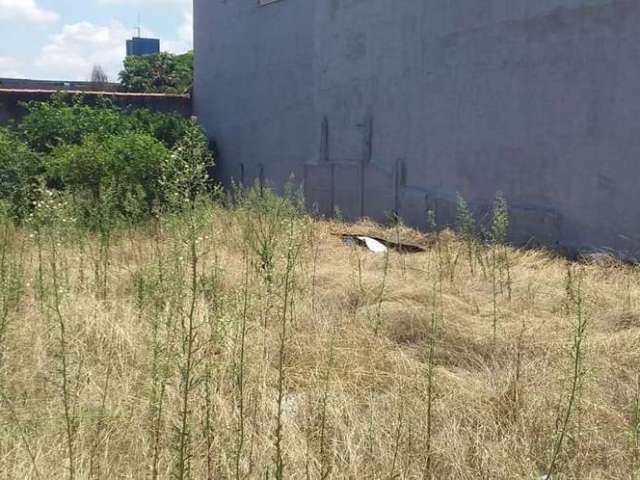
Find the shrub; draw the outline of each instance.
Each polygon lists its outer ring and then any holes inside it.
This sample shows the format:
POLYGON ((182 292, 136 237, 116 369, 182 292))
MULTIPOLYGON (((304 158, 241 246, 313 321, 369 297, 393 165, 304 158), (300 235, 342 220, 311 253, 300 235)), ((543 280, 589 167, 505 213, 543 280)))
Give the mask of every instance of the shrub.
POLYGON ((106 203, 113 213, 135 220, 149 214, 156 203, 163 200, 160 185, 163 166, 171 160, 170 151, 159 141, 147 134, 133 133, 126 133, 102 138, 96 134, 88 136, 80 145, 65 145, 55 150, 47 162, 47 172, 50 177, 58 180, 71 192, 85 214, 90 215, 95 208, 102 208, 106 203))
POLYGON ((164 191, 172 197, 172 204, 182 205, 186 201, 193 203, 199 195, 204 194, 210 180, 209 171, 214 165, 214 158, 212 153, 209 149, 207 138, 202 130, 197 124, 192 122, 187 128, 183 137, 175 147, 170 157, 165 159, 163 166, 163 173, 162 186, 164 191))
POLYGON ((172 148, 177 145, 184 136, 190 125, 190 120, 175 114, 153 112, 145 109, 136 109, 128 112, 124 119, 130 123, 132 131, 147 133, 163 143, 167 148, 172 148))
POLYGON ((87 135, 98 135, 105 136, 122 134, 130 129, 129 122, 123 120, 121 111, 113 106, 110 101, 101 100, 94 106, 85 104, 82 97, 60 94, 54 96, 49 102, 30 102, 25 105, 28 112, 17 128, 23 140, 35 151, 43 153, 49 153, 58 146, 71 144, 76 145, 81 143, 87 135))
POLYGON ((493 215, 491 229, 491 241, 496 244, 501 245, 507 244, 509 228, 509 215, 507 202, 502 192, 498 192, 495 199, 493 211, 493 215))
POLYGON ((8 206, 8 213, 16 219, 22 219, 29 211, 37 190, 38 178, 43 172, 43 165, 41 156, 33 152, 13 133, 5 129, 0 129, 0 197, 8 206))
POLYGON ((105 137, 130 133, 147 133, 162 142, 171 149, 182 137, 188 128, 189 120, 174 114, 152 112, 144 109, 132 110, 124 110, 114 105, 109 99, 98 99, 92 104, 87 104, 84 97, 78 95, 56 94, 49 102, 30 102, 25 105, 28 112, 17 128, 23 140, 35 151, 47 153, 62 145, 80 145, 87 136, 94 135, 105 137))
POLYGON ((33 102, 26 104, 28 113, 14 129, 0 131, 0 200, 9 207, 15 217, 21 218, 30 210, 40 186, 44 184, 51 189, 65 190, 81 218, 92 227, 103 227, 117 218, 137 221, 148 217, 156 207, 165 207, 177 201, 181 209, 186 198, 192 201, 204 191, 209 181, 208 173, 213 165, 213 155, 203 131, 193 122, 177 115, 153 112, 146 110, 120 109, 107 100, 99 100, 93 104, 86 104, 83 97, 59 93, 47 102, 33 102))

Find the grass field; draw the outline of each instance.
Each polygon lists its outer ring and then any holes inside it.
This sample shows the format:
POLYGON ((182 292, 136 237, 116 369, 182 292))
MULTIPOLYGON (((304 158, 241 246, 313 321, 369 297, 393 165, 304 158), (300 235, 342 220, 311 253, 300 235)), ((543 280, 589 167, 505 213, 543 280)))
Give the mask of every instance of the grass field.
POLYGON ((141 226, 90 234, 76 227, 60 206, 50 205, 28 226, 17 228, 5 220, 0 225, 0 478, 5 479, 259 479, 537 479, 551 472, 554 479, 640 479, 640 275, 630 266, 573 264, 548 252, 489 245, 447 233, 424 235, 402 227, 384 228, 367 222, 354 225, 308 219, 273 198, 265 206, 253 200, 233 209, 211 205, 141 226), (351 231, 424 244, 427 253, 384 255, 345 245, 335 234, 351 231))

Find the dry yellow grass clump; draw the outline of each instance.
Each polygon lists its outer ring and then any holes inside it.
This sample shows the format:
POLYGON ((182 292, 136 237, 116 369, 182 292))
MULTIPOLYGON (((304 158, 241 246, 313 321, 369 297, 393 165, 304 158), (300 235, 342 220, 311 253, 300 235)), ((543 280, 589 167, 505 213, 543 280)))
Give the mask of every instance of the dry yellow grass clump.
POLYGON ((552 473, 554 479, 639 479, 640 276, 634 267, 572 264, 545 251, 527 251, 463 241, 448 233, 426 236, 404 228, 388 229, 368 223, 353 225, 310 220, 272 199, 268 205, 246 204, 233 209, 211 206, 135 228, 121 228, 96 234, 85 233, 50 213, 32 227, 15 228, 5 220, 0 228, 0 479, 169 479, 331 479, 535 479, 552 473), (347 231, 368 232, 384 237, 408 239, 428 247, 425 253, 384 255, 345 245, 334 233, 347 231))

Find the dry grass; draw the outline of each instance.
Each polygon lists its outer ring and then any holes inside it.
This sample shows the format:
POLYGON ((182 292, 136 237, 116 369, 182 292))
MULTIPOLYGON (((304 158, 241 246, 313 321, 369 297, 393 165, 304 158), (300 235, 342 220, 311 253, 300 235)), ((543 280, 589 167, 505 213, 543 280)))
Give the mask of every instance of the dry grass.
MULTIPOLYGON (((594 479, 638 478, 637 376, 640 359, 640 288, 637 270, 624 266, 570 265, 548 252, 508 250, 512 294, 497 292, 496 336, 493 340, 494 304, 491 278, 478 267, 471 276, 465 245, 446 233, 437 240, 406 230, 401 236, 430 246, 426 253, 407 256, 392 253, 387 258, 344 245, 333 233, 351 228, 341 224, 300 220, 277 231, 271 280, 249 242, 251 216, 244 212, 211 208, 198 217, 196 287, 192 292, 188 225, 180 220, 114 234, 109 251, 101 257, 97 239, 71 231, 38 235, 4 226, 3 304, 8 309, 6 333, 0 337, 0 478, 138 479, 143 478, 336 478, 533 479, 546 473, 571 381, 574 313, 567 299, 567 269, 582 279, 581 299, 588 324, 584 354, 584 373, 553 478, 594 479), (431 463, 427 470, 427 351, 433 345, 433 377, 431 463), (195 300, 192 359, 185 348, 190 300, 195 300), (107 264, 107 292, 102 291, 98 266, 107 264), (191 365, 186 412, 184 368, 191 365), (438 329, 430 328, 435 308, 439 312, 438 329), (288 253, 292 267, 288 283, 285 278, 288 253), (15 303, 10 292, 22 292, 15 303)), ((364 222, 352 228, 394 238, 398 232, 364 222)))

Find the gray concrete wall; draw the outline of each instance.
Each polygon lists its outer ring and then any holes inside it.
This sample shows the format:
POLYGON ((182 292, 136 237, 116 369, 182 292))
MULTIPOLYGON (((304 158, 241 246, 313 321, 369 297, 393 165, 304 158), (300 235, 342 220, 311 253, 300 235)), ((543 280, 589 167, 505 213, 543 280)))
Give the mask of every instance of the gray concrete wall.
POLYGON ((640 255, 640 195, 637 185, 640 174, 640 1, 602 0, 283 0, 260 8, 254 0, 219 1, 195 0, 196 36, 194 110, 220 147, 223 178, 250 181, 262 176, 280 185, 291 173, 304 182, 308 200, 326 214, 338 208, 349 217, 368 216, 379 219, 396 210, 408 223, 424 228, 427 209, 435 208, 442 223, 452 220, 456 192, 460 192, 482 216, 498 190, 504 192, 511 206, 514 241, 538 240, 546 244, 571 248, 608 247, 629 254, 640 255))
POLYGON ((194 9, 197 53, 194 59, 199 74, 194 78, 194 113, 199 116, 213 138, 220 141, 222 174, 227 181, 233 178, 250 183, 259 178, 261 170, 274 182, 284 182, 291 170, 301 176, 304 164, 310 160, 309 154, 317 150, 319 127, 314 98, 314 10, 316 2, 304 0, 284 1, 261 7, 257 7, 257 1, 247 0, 228 2, 202 0, 195 2, 194 9))

